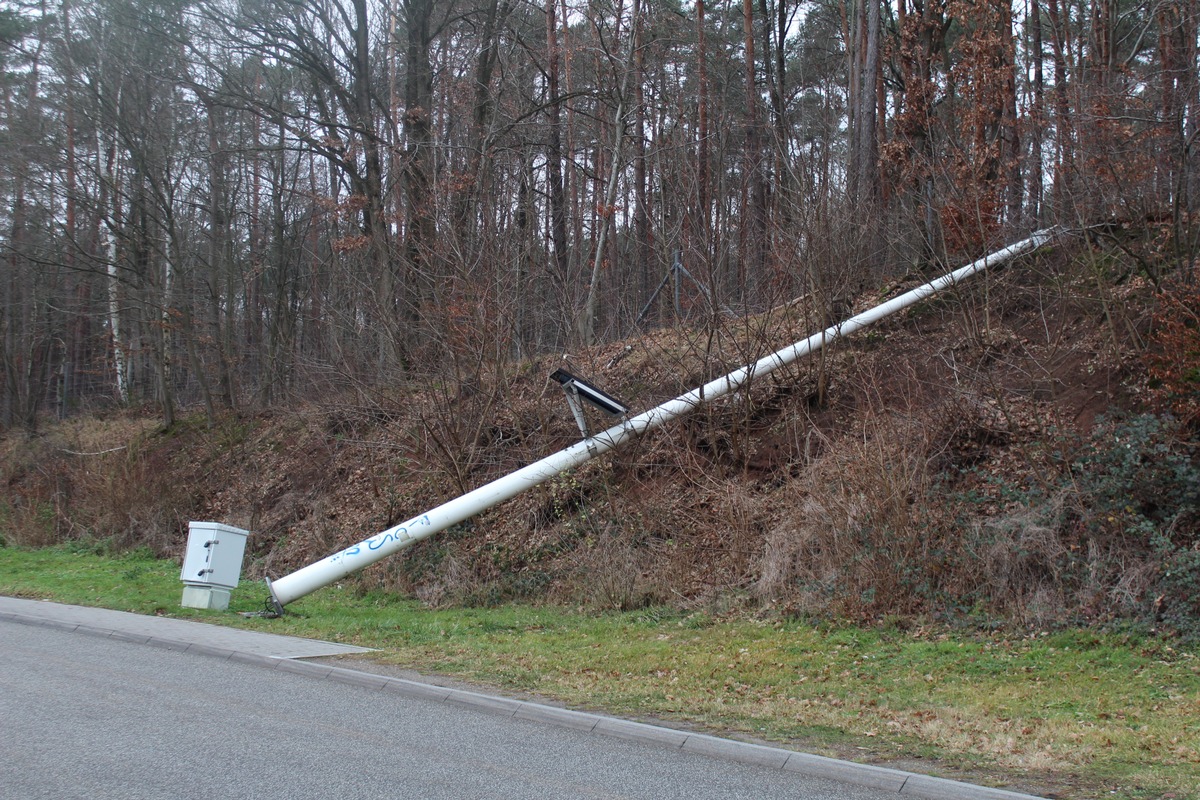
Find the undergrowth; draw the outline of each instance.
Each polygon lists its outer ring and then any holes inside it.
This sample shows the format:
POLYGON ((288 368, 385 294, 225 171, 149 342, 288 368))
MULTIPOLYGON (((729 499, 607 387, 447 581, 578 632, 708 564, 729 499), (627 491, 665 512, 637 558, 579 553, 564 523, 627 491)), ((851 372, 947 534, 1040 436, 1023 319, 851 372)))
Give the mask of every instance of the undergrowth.
POLYGON ((982 555, 980 600, 1033 624, 1046 625, 1056 621, 1105 622, 1126 618, 1150 627, 1163 626, 1189 637, 1200 635, 1200 608, 1196 601, 1200 578, 1194 555, 1200 545, 1200 474, 1186 430, 1175 419, 1150 415, 1104 418, 1086 438, 1059 430, 1048 443, 1055 456, 1037 488, 992 482, 1007 501, 1003 512, 979 522, 973 531, 976 551, 982 555))

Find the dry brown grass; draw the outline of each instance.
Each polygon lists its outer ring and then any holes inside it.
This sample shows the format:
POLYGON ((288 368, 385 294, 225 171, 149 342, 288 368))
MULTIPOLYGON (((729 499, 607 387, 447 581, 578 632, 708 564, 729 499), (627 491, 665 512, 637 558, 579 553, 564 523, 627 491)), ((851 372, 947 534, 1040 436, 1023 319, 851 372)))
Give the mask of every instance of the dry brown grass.
MULTIPOLYGON (((17 545, 37 547, 72 539, 99 535, 108 539, 117 531, 105 522, 126 505, 124 491, 139 491, 153 474, 122 475, 125 465, 138 464, 137 446, 155 427, 155 421, 132 415, 114 415, 101 418, 81 417, 58 422, 36 435, 13 431, 0 440, 0 479, 6 488, 3 502, 5 539, 17 545)), ((139 528, 132 537, 119 536, 121 547, 140 543, 137 536, 151 532, 149 528, 139 528)), ((171 479, 161 468, 158 472, 163 480, 171 479)), ((119 526, 124 533, 129 526, 119 526)))
POLYGON ((788 606, 800 613, 841 614, 857 617, 919 611, 936 587, 940 572, 946 568, 945 535, 927 509, 932 477, 929 467, 927 428, 909 419, 888 415, 875 418, 860 435, 843 439, 798 480, 799 502, 781 510, 764 543, 754 593, 763 600, 788 606))

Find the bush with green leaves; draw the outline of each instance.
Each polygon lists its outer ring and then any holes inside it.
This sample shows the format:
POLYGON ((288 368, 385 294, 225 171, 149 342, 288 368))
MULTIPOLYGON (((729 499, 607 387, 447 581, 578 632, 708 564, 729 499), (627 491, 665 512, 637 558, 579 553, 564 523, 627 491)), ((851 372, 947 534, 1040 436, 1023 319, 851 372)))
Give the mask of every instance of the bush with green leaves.
POLYGON ((1188 635, 1200 635, 1200 469, 1195 455, 1197 442, 1188 439, 1187 430, 1170 417, 1139 415, 1124 419, 1101 420, 1069 475, 1078 494, 1080 520, 1091 540, 1136 557, 1146 557, 1156 569, 1143 606, 1159 620, 1188 635))
POLYGON ((1109 530, 1140 537, 1155 532, 1183 544, 1193 543, 1196 538, 1197 513, 1200 508, 1200 471, 1190 450, 1195 446, 1183 438, 1183 433, 1172 419, 1150 415, 1139 415, 1123 421, 1101 420, 1085 450, 1074 463, 1073 476, 1082 497, 1086 499, 1090 526, 1096 531, 1109 530))
MULTIPOLYGON (((1052 454, 1040 485, 1027 486, 999 476, 987 477, 988 495, 1004 502, 1005 512, 977 521, 968 537, 966 566, 977 562, 977 579, 969 600, 1037 626, 1068 621, 1134 620, 1165 627, 1190 637, 1200 636, 1200 468, 1190 430, 1170 417, 1145 415, 1103 417, 1087 437, 1060 430, 1051 435, 1052 454)), ((979 498, 968 493, 957 498, 968 516, 978 508, 979 498)))

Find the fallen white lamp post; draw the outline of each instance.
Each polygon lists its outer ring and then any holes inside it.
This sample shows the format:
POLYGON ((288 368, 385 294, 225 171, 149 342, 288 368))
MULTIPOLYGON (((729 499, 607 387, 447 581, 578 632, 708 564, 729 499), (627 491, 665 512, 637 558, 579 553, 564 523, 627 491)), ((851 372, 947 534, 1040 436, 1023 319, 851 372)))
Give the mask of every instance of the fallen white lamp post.
POLYGON ((1042 230, 1027 238, 899 296, 638 415, 608 429, 336 553, 267 584, 270 594, 268 602, 280 614, 286 605, 421 540, 446 529, 542 483, 567 470, 618 447, 645 432, 697 409, 703 403, 734 392, 754 378, 763 376, 821 348, 826 343, 855 332, 985 270, 1042 247, 1058 236, 1058 228, 1042 230))

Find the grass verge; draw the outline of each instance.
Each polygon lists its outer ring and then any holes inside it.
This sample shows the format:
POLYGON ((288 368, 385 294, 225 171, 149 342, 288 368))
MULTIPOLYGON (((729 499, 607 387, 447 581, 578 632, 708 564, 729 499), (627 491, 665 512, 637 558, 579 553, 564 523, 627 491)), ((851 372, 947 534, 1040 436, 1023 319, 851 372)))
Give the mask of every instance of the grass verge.
MULTIPOLYGON (((293 604, 281 620, 248 620, 234 614, 181 609, 178 565, 143 553, 115 554, 99 545, 38 549, 0 547, 0 594, 175 616, 280 633, 348 642, 376 648, 374 660, 610 713, 695 726, 813 752, 917 770, 1059 797, 1182 798, 1200 795, 1200 652, 1149 637, 1068 630, 1021 637, 974 634, 937 629, 821 627, 792 621, 710 616, 661 608, 622 613, 597 613, 552 607, 510 606, 493 609, 428 610, 411 601, 331 587, 293 604)), ((234 592, 232 610, 257 610, 266 594, 261 584, 247 583, 234 592)))

